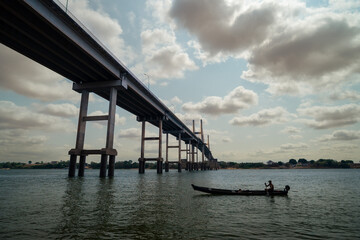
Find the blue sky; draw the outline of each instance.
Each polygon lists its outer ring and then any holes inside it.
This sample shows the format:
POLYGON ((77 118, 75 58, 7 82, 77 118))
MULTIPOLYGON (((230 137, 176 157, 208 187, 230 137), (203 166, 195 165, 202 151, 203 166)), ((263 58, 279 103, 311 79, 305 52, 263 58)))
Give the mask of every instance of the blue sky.
MULTIPOLYGON (((104 44, 143 81, 145 85, 184 121, 190 125, 195 118, 197 129, 201 118, 204 122, 204 133, 210 135, 211 150, 216 158, 225 161, 247 162, 286 161, 292 158, 318 159, 323 158, 360 160, 360 1, 278 1, 192 0, 104 1, 68 0, 68 9, 104 44)), ((72 90, 70 81, 0 44, 0 161, 55 161, 68 159, 67 151, 74 147, 80 96, 72 90)), ((117 160, 137 160, 140 155, 140 125, 133 115, 117 107, 115 147, 119 152, 117 160)), ((88 123, 85 148, 104 148, 106 130, 105 125, 98 123, 88 123)), ((96 114, 107 113, 108 103, 92 94, 88 113, 96 114)), ((156 145, 146 145, 149 155, 156 154, 156 145)), ((147 135, 155 135, 158 129, 149 126, 147 135)), ((176 159, 176 152, 170 152, 170 157, 176 159)), ((88 161, 100 161, 96 156, 88 161)))

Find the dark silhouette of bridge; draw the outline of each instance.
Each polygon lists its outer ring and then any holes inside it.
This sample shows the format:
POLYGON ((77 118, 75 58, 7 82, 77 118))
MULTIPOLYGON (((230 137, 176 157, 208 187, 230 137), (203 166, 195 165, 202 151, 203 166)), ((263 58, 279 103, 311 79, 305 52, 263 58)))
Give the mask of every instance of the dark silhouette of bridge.
POLYGON ((182 168, 191 171, 199 169, 203 170, 216 167, 216 162, 211 153, 209 143, 205 143, 204 138, 202 122, 200 124, 200 131, 196 132, 194 121, 192 131, 140 81, 134 74, 90 33, 86 28, 59 3, 49 0, 1 0, 0 5, 0 42, 5 45, 65 77, 73 82, 73 89, 81 94, 81 100, 77 134, 75 148, 69 151, 70 158, 69 177, 75 176, 77 156, 81 156, 78 175, 83 177, 86 158, 89 155, 101 155, 101 162, 100 177, 105 177, 108 168, 108 176, 113 177, 114 171, 115 157, 117 153, 113 146, 116 105, 137 116, 137 121, 142 122, 141 147, 139 162, 139 173, 145 173, 145 161, 157 161, 157 173, 162 173, 163 169, 162 144, 162 135, 166 134, 166 147, 165 171, 169 171, 169 164, 177 162, 179 173, 182 168), (107 132, 105 148, 100 149, 84 149, 84 143, 87 121, 107 121, 107 132), (89 93, 92 92, 109 101, 109 108, 108 115, 98 116, 87 116, 89 93), (158 141, 158 156, 154 158, 145 158, 145 141, 158 141), (159 128, 158 137, 145 137, 145 123, 149 123, 159 128), (171 147, 178 149, 178 159, 174 162, 168 160, 168 151, 171 147), (168 145, 169 136, 173 136, 178 140, 178 144, 173 146, 168 145), (195 161, 198 157, 201 151, 201 162, 195 161), (180 158, 185 150, 186 159, 180 158), (186 147, 181 146, 183 141, 186 147))

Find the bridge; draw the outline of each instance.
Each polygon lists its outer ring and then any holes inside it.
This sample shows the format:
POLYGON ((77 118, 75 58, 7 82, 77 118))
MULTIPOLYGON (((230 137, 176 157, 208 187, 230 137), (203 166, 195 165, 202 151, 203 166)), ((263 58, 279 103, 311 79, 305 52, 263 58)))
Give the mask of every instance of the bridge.
POLYGON ((5 45, 65 77, 73 82, 73 89, 81 94, 81 99, 75 148, 69 151, 70 158, 69 177, 75 177, 77 157, 80 156, 78 175, 84 176, 86 156, 91 155, 101 155, 100 177, 106 177, 107 168, 109 177, 114 176, 115 157, 118 151, 113 148, 116 105, 137 116, 137 121, 142 122, 141 147, 139 162, 139 173, 145 173, 145 161, 157 161, 157 173, 161 174, 164 169, 169 172, 169 164, 173 163, 178 164, 178 172, 183 168, 188 171, 209 169, 216 166, 216 162, 210 150, 209 141, 205 144, 202 122, 200 124, 200 131, 195 130, 195 121, 191 130, 164 104, 119 60, 69 12, 61 4, 51 0, 2 0, 0 4, 0 42, 5 45), (107 121, 107 130, 105 147, 101 149, 84 149, 86 126, 87 121, 107 121), (96 116, 87 116, 89 92, 94 93, 109 101, 109 108, 108 115, 96 116), (154 158, 145 158, 145 141, 158 141, 158 156, 154 158), (146 123, 151 124, 159 128, 159 133, 157 137, 146 137, 146 123), (168 161, 168 150, 172 148, 178 149, 178 159, 174 161, 168 161), (166 134, 166 151, 165 166, 163 166, 162 145, 162 134, 166 134), (178 145, 169 146, 168 140, 171 136, 176 138, 178 145), (201 151, 201 163, 194 160, 200 155, 201 151), (182 152, 186 152, 186 158, 182 159, 182 152))

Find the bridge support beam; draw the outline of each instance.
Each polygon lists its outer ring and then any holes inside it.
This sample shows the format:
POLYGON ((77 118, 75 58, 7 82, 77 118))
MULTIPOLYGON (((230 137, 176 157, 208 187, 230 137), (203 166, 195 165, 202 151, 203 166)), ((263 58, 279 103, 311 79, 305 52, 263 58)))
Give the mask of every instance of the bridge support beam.
POLYGON ((86 155, 81 155, 80 158, 78 173, 79 178, 80 177, 83 177, 84 175, 85 165, 86 159, 86 155))
POLYGON ((162 174, 163 168, 162 147, 162 132, 163 120, 164 119, 160 118, 158 119, 159 125, 158 124, 159 130, 159 137, 150 137, 146 138, 145 135, 145 126, 146 120, 144 119, 141 120, 142 124, 141 145, 141 154, 139 159, 139 173, 141 174, 145 173, 145 165, 146 161, 156 161, 157 163, 157 172, 158 174, 162 174), (148 140, 157 140, 158 142, 158 157, 156 158, 145 158, 145 141, 148 140))
MULTIPOLYGON (((70 158, 69 174, 67 175, 74 178, 76 169, 76 162, 77 156, 80 156, 78 175, 80 177, 84 176, 84 173, 86 161, 86 155, 91 154, 101 155, 100 172, 100 178, 106 177, 107 165, 107 160, 110 155, 108 177, 114 177, 115 156, 117 155, 117 151, 113 147, 114 137, 115 117, 116 109, 117 93, 117 89, 113 87, 108 88, 110 94, 109 103, 109 108, 108 115, 104 116, 87 116, 89 95, 89 92, 86 86, 80 86, 76 85, 75 90, 79 91, 80 88, 81 92, 81 99, 78 124, 76 143, 75 149, 71 149, 69 152, 70 158), (86 126, 86 121, 98 121, 101 120, 107 120, 107 126, 106 147, 102 149, 98 150, 84 150, 84 145, 86 126)), ((106 88, 99 83, 98 87, 103 89, 106 88)), ((91 86, 91 90, 94 90, 95 86, 91 86)))

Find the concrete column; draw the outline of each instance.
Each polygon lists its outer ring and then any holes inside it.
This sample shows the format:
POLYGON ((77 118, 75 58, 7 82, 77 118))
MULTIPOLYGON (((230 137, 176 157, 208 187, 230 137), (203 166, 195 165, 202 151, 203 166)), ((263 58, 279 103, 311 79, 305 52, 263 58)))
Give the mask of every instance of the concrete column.
POLYGON ((195 154, 195 147, 191 142, 191 148, 192 154, 191 159, 191 163, 190 167, 191 171, 194 170, 194 166, 195 154))
POLYGON ((139 161, 139 173, 141 174, 145 173, 145 161, 144 157, 145 137, 145 121, 142 121, 142 126, 141 143, 141 155, 139 161))
POLYGON ((71 177, 75 177, 76 165, 76 160, 77 156, 75 155, 71 155, 70 158, 69 169, 68 176, 71 177))
POLYGON ((181 148, 181 133, 179 133, 178 138, 178 147, 179 145, 178 152, 178 172, 181 172, 181 151, 182 153, 181 148))
POLYGON ((108 115, 109 113, 109 116, 107 129, 106 148, 111 149, 113 148, 114 131, 115 125, 115 115, 116 111, 117 93, 117 89, 113 88, 110 88, 109 110, 108 115))
POLYGON ((114 177, 115 161, 115 155, 110 155, 109 160, 108 176, 109 177, 114 177))
POLYGON ((168 133, 166 133, 166 153, 165 168, 165 172, 169 172, 169 168, 168 155, 168 133))
POLYGON ((160 119, 159 122, 159 150, 158 155, 157 168, 157 172, 158 174, 162 174, 162 162, 163 164, 162 157, 162 119, 160 119))
POLYGON ((79 178, 80 177, 83 177, 84 176, 84 172, 85 168, 86 157, 85 155, 81 155, 80 158, 78 173, 79 178))
POLYGON ((101 178, 105 178, 106 177, 107 163, 108 155, 106 154, 102 154, 101 156, 100 171, 100 176, 101 178))
POLYGON ((185 150, 186 154, 186 159, 185 170, 188 171, 189 169, 189 162, 188 153, 189 155, 188 150, 188 143, 185 143, 185 147, 186 151, 185 150))
POLYGON ((77 134, 76 143, 76 149, 80 149, 82 150, 84 145, 85 135, 86 125, 86 121, 83 121, 83 118, 87 116, 88 106, 89 92, 85 90, 83 90, 82 93, 81 98, 79 115, 78 124, 77 134))
POLYGON ((203 127, 203 123, 201 118, 200 123, 201 139, 203 143, 202 148, 202 159, 201 166, 201 170, 205 170, 205 162, 204 155, 205 147, 204 149, 205 144, 204 140, 203 127))

